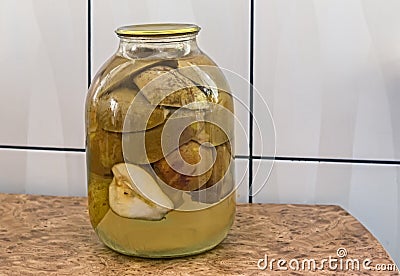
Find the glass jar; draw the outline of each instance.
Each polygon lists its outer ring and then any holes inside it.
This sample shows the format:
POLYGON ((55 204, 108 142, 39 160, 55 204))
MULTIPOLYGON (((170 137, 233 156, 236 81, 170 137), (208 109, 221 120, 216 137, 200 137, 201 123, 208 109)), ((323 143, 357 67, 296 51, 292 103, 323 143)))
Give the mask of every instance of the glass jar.
POLYGON ((199 253, 215 247, 225 238, 234 220, 236 202, 233 159, 233 100, 223 73, 210 58, 198 48, 196 37, 200 29, 197 25, 181 24, 150 24, 121 27, 115 31, 120 39, 118 50, 102 67, 93 79, 86 99, 86 146, 89 212, 91 223, 101 241, 112 249, 124 254, 151 258, 183 256, 199 253))

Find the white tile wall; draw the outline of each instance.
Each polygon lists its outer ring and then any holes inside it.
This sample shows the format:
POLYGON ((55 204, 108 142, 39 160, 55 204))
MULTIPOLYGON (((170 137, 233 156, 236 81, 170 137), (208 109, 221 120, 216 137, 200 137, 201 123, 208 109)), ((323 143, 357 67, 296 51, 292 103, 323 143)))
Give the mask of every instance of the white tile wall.
POLYGON ((0 183, 0 192, 7 193, 23 193, 34 194, 57 195, 86 196, 86 173, 85 154, 81 152, 65 152, 49 151, 27 150, 0 149, 0 162, 1 166, 0 183))
MULTIPOLYGON (((400 1, 380 1, 338 0, 319 1, 315 0, 291 1, 269 0, 265 1, 255 0, 255 86, 266 99, 271 108, 275 123, 277 138, 277 155, 284 156, 396 160, 400 160, 400 96, 399 92, 400 64, 400 18, 397 13, 400 9, 400 1)), ((261 154, 261 146, 267 147, 270 141, 266 138, 263 144, 255 133, 255 154, 261 154)), ((255 117, 262 121, 264 106, 255 100, 255 117)))
POLYGON ((341 206, 362 222, 381 243, 395 260, 400 260, 400 249, 399 245, 400 235, 400 165, 379 165, 340 163, 275 161, 269 180, 265 183, 269 171, 265 169, 270 167, 272 161, 256 160, 253 167, 260 170, 254 174, 254 186, 258 188, 262 187, 254 197, 254 202, 313 204, 333 204, 341 206))
MULTIPOLYGON (((275 146, 278 156, 297 157, 307 160, 311 158, 334 158, 400 161, 400 33, 400 0, 356 0, 253 0, 255 4, 254 79, 255 83, 254 106, 254 155, 274 156, 275 146), (274 121, 271 120, 262 99, 268 102, 274 121)), ((29 150, 31 146, 66 148, 84 148, 84 104, 87 82, 87 39, 88 1, 69 0, 51 1, 24 1, 0 0, 0 66, 1 101, 0 106, 0 192, 63 195, 86 195, 86 179, 84 153, 40 150, 29 150), (1 149, 1 145, 27 146, 27 150, 1 149)), ((269 174, 272 161, 253 161, 254 177, 252 192, 262 190, 253 197, 256 202, 340 204, 361 221, 380 241, 400 266, 400 165, 388 165, 349 163, 327 163, 280 161, 276 162, 268 182, 262 187, 269 174)), ((221 66, 249 79, 250 65, 250 2, 245 0, 228 1, 162 0, 98 0, 90 1, 92 77, 103 62, 116 51, 118 40, 113 31, 120 25, 168 21, 196 23, 203 28, 199 35, 199 46, 221 66)), ((238 190, 238 202, 248 202, 248 141, 243 134, 237 137, 236 154, 244 156, 236 161, 237 180, 244 179, 238 190)), ((228 74, 235 94, 246 106, 249 102, 249 90, 246 84, 232 74, 228 74)), ((242 105, 237 105, 237 112, 248 135, 248 113, 242 105)))
POLYGON ((1 127, 0 144, 80 148, 84 148, 84 114, 83 109, 87 83, 87 76, 86 15, 86 2, 77 0, 67 0, 53 1, 49 0, 33 1, 26 1, 0 0, 0 33, 1 39, 0 60, 1 70, 0 79, 2 99, 0 103, 0 123, 1 127))

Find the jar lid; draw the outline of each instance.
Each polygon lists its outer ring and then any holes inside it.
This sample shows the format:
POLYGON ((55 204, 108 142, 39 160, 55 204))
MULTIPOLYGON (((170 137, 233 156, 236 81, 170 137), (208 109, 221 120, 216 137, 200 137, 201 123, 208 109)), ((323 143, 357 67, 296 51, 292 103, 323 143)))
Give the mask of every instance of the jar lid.
POLYGON ((117 35, 122 36, 126 36, 130 37, 135 36, 153 36, 176 35, 181 35, 186 34, 197 33, 200 31, 200 27, 196 25, 192 24, 170 23, 163 23, 159 24, 143 24, 124 26, 119 28, 115 31, 117 35))

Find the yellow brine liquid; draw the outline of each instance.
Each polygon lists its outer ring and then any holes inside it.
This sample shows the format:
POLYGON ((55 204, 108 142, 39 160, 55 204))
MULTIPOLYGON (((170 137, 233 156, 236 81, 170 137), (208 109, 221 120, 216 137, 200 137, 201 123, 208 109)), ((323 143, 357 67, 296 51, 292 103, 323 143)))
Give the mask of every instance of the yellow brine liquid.
POLYGON ((146 257, 173 257, 199 253, 212 248, 219 244, 226 236, 234 220, 235 210, 235 193, 233 193, 221 202, 211 207, 205 209, 194 211, 172 211, 167 214, 165 218, 159 221, 150 221, 124 218, 117 215, 110 209, 97 227, 96 231, 100 239, 109 247, 124 254, 141 256, 146 257))

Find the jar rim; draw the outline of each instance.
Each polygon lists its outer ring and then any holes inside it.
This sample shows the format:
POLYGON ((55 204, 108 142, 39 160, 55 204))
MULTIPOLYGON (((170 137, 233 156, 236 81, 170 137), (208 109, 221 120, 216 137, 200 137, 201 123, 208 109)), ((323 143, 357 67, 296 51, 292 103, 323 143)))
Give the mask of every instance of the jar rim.
POLYGON ((194 24, 178 23, 155 23, 151 24, 139 24, 123 26, 118 28, 115 32, 118 36, 127 37, 141 37, 146 36, 146 37, 169 36, 190 34, 196 34, 200 31, 200 27, 194 24))

